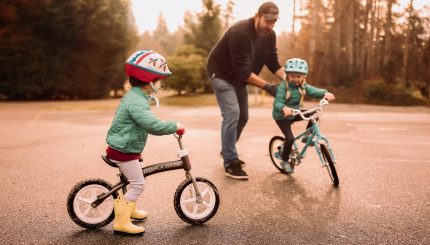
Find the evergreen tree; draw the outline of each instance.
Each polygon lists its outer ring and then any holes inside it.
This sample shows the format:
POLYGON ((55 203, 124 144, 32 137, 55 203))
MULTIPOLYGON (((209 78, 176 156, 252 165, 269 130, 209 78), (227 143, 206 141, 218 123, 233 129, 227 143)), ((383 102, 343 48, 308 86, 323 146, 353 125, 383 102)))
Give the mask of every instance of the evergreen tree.
POLYGON ((220 14, 221 10, 219 5, 215 4, 213 0, 203 0, 203 4, 204 8, 202 12, 197 15, 197 20, 194 19, 192 15, 187 15, 185 19, 185 26, 186 30, 184 38, 184 43, 186 44, 193 45, 197 48, 205 51, 205 55, 209 54, 209 53, 212 48, 216 43, 220 37, 221 31, 221 25, 220 14))
POLYGON ((0 4, 0 60, 0 94, 7 99, 57 99, 98 98, 106 96, 110 90, 121 87, 124 79, 124 62, 130 52, 130 48, 133 44, 135 30, 130 13, 130 4, 128 0, 113 1, 107 0, 61 1, 32 1, 18 0, 0 4))

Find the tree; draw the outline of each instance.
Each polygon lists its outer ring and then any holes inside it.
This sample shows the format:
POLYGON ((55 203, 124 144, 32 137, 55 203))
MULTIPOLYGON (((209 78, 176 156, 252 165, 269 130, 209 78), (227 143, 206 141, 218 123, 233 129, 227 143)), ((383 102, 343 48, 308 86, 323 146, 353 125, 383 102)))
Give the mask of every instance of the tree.
MULTIPOLYGON (((221 33, 221 23, 220 16, 221 10, 219 5, 215 4, 213 0, 203 0, 203 11, 195 16, 190 13, 187 13, 184 20, 185 21, 184 36, 184 44, 193 46, 196 49, 189 49, 192 50, 199 50, 199 52, 203 52, 202 56, 207 57, 209 53, 220 37, 221 33)), ((202 80, 202 85, 204 92, 211 92, 211 87, 207 80, 205 67, 203 62, 200 68, 200 76, 202 80)), ((192 53, 188 54, 192 56, 192 53)), ((198 52, 197 55, 201 55, 198 52)))
POLYGON ((420 91, 424 98, 430 99, 430 54, 430 39, 428 39, 425 50, 424 51, 423 60, 423 64, 425 68, 422 71, 423 76, 424 84, 425 85, 420 88, 420 91))
POLYGON ((157 26, 153 34, 153 37, 160 46, 161 48, 158 52, 162 53, 165 55, 169 55, 173 53, 175 47, 172 44, 172 40, 173 42, 172 36, 169 31, 167 25, 166 21, 163 15, 162 16, 161 12, 158 18, 157 26))
POLYGON ((198 89, 202 87, 205 80, 205 78, 202 74, 202 67, 204 67, 205 59, 203 55, 200 55, 205 52, 197 48, 192 45, 184 45, 177 49, 177 50, 173 56, 169 57, 169 67, 173 74, 166 83, 168 87, 174 89, 180 96, 182 92, 196 93, 198 89))
POLYGON ((185 27, 184 44, 194 45, 197 48, 205 51, 206 55, 209 53, 218 40, 221 34, 220 7, 219 5, 215 4, 213 0, 203 0, 203 4, 204 8, 201 13, 197 15, 197 19, 196 21, 193 15, 189 14, 185 16, 185 27))
POLYGON ((228 28, 232 23, 233 19, 234 21, 233 11, 235 4, 233 0, 228 0, 225 11, 224 12, 224 19, 223 24, 224 24, 223 28, 224 30, 228 28))
POLYGON ((0 4, 0 22, 5 23, 0 26, 0 81, 0 94, 9 99, 63 99, 86 98, 100 98, 106 96, 111 89, 121 87, 125 77, 123 66, 134 40, 135 30, 130 13, 130 4, 128 0, 114 1, 105 0, 67 1, 32 1, 18 0, 0 4))

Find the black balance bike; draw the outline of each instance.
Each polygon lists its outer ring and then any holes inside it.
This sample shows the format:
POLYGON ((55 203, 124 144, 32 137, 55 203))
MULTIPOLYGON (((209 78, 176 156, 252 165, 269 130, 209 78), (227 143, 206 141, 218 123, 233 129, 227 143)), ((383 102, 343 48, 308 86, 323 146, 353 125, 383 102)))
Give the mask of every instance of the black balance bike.
MULTIPOLYGON (((180 149, 178 153, 179 160, 160 163, 141 168, 145 177, 158 173, 174 170, 181 169, 185 171, 186 178, 178 187, 174 195, 174 207, 177 214, 183 221, 194 225, 204 223, 213 217, 217 212, 220 202, 219 194, 215 185, 208 180, 200 177, 194 177, 191 172, 191 164, 189 159, 187 150, 183 148, 181 140, 184 130, 178 130, 174 135, 178 141, 180 149)), ((70 192, 67 199, 67 208, 70 218, 78 225, 88 229, 94 229, 103 227, 110 223, 114 218, 113 202, 118 195, 118 191, 122 188, 122 193, 126 192, 129 182, 121 172, 118 174, 120 181, 114 185, 102 179, 88 179, 80 182, 75 185, 70 192)), ((106 155, 102 155, 102 159, 109 165, 117 168, 116 164, 110 161, 106 155)))

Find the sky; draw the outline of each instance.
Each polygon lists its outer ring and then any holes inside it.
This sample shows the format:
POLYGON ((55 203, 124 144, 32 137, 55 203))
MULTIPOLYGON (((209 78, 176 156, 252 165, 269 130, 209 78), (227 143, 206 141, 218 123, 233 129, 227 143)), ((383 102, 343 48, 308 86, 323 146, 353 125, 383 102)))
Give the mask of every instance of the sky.
MULTIPOLYGON (((140 33, 147 31, 153 31, 156 27, 158 17, 161 12, 166 20, 169 31, 172 32, 176 30, 178 26, 183 25, 184 15, 185 11, 189 10, 195 13, 201 12, 203 8, 202 4, 202 0, 158 0, 154 1, 142 0, 133 0, 132 5, 134 16, 140 33)), ((292 0, 273 0, 278 6, 280 10, 280 18, 274 28, 276 32, 291 30, 292 16, 293 11, 292 0)), ((236 21, 254 16, 257 11, 259 6, 268 0, 235 0, 234 15, 236 21)), ((221 5, 221 9, 225 9, 227 0, 215 0, 216 3, 221 5)))
MULTIPOLYGON (((169 31, 173 32, 184 23, 184 13, 188 10, 192 12, 197 13, 202 11, 202 0, 158 0, 154 1, 144 0, 132 0, 132 7, 137 26, 140 34, 146 31, 152 31, 156 28, 158 16, 159 16, 161 12, 166 20, 169 31)), ((274 30, 278 33, 283 31, 290 32, 292 27, 293 0, 271 0, 277 4, 280 10, 280 18, 276 24, 274 30)), ((257 11, 259 6, 268 0, 235 0, 234 15, 234 22, 254 16, 257 11)), ((425 5, 430 6, 430 0, 414 0, 414 6, 416 9, 420 9, 425 5)), ((227 0, 215 0, 216 3, 221 5, 221 9, 225 9, 227 0)), ((409 0, 399 0, 400 4, 404 6, 411 1, 409 0)), ((299 30, 300 26, 296 26, 296 30, 299 30)))

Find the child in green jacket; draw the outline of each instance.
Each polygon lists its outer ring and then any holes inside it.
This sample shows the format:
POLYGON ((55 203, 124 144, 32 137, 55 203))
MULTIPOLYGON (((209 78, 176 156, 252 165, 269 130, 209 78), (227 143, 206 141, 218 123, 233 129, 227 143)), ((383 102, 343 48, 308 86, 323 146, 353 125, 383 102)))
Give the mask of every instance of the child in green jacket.
POLYGON ((141 165, 139 161, 142 152, 144 148, 149 134, 156 135, 163 135, 172 134, 185 127, 178 122, 160 120, 151 112, 149 103, 152 99, 158 101, 155 96, 160 86, 160 80, 171 75, 165 58, 156 52, 149 50, 142 50, 136 52, 129 57, 126 64, 126 73, 129 77, 129 82, 132 87, 124 96, 120 103, 106 138, 108 146, 106 151, 108 157, 111 161, 116 163, 120 170, 130 183, 128 190, 123 197, 121 195, 115 200, 114 205, 115 220, 114 221, 114 234, 142 235, 145 231, 143 227, 132 224, 130 219, 143 220, 147 218, 147 212, 136 209, 136 201, 143 191, 145 183, 141 165))
MULTIPOLYGON (((334 95, 326 90, 317 88, 310 85, 305 82, 305 79, 308 72, 308 66, 305 60, 297 58, 292 58, 287 61, 284 67, 287 77, 287 81, 282 81, 277 90, 273 106, 272 116, 285 136, 284 148, 282 156, 283 161, 281 163, 284 169, 287 174, 292 174, 294 171, 288 160, 294 140, 294 136, 291 129, 291 125, 295 122, 303 119, 299 116, 292 116, 292 109, 301 109, 304 96, 308 96, 312 98, 319 99, 325 98, 330 101, 335 99, 334 95)), ((307 128, 311 126, 309 122, 307 128)))

